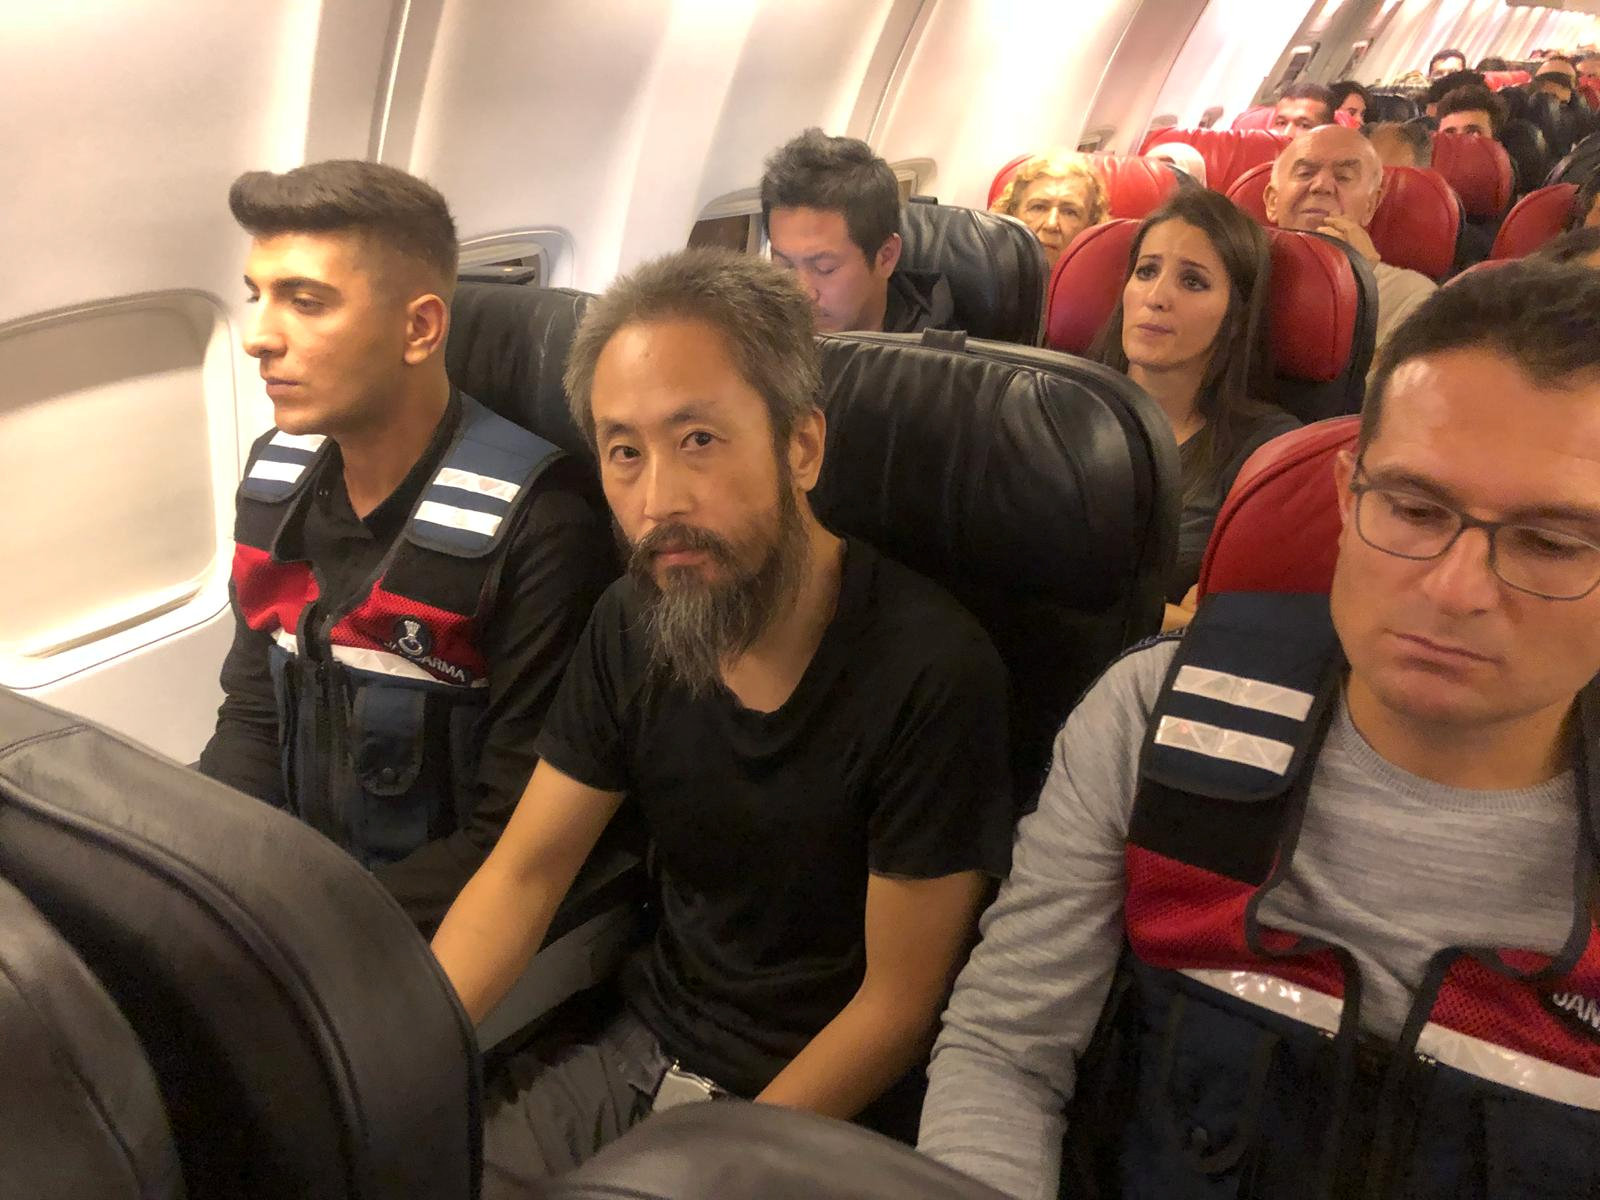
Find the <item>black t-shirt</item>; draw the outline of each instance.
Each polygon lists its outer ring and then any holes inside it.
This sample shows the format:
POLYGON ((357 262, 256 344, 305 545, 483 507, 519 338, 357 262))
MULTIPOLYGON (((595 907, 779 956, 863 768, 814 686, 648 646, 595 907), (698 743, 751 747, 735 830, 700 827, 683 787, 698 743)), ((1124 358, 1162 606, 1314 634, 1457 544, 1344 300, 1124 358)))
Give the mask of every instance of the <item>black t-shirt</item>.
POLYGON ((626 967, 621 982, 628 1001, 674 1057, 742 1095, 756 1095, 855 994, 864 970, 864 910, 868 874, 927 879, 974 869, 998 876, 1007 871, 1014 813, 1007 771, 1006 676, 994 648, 975 620, 930 582, 854 541, 847 541, 836 613, 791 698, 772 714, 747 710, 724 688, 697 699, 650 669, 632 582, 623 578, 598 603, 535 748, 564 774, 593 787, 628 793, 652 835, 661 912, 657 934, 626 967))

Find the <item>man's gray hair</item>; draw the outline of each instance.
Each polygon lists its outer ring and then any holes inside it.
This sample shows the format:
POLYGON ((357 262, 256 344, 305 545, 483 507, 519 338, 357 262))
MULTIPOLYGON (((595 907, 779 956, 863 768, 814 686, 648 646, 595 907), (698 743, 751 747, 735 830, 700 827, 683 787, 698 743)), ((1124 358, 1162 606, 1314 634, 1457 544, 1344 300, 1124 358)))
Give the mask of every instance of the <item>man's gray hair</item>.
POLYGON ((776 447, 784 448, 800 420, 819 404, 820 358, 814 338, 813 306, 790 272, 756 256, 719 249, 693 249, 658 258, 617 279, 589 309, 581 322, 569 354, 564 380, 573 419, 592 446, 595 441, 591 391, 598 359, 609 341, 626 326, 671 319, 699 320, 718 330, 742 378, 765 399, 776 447))

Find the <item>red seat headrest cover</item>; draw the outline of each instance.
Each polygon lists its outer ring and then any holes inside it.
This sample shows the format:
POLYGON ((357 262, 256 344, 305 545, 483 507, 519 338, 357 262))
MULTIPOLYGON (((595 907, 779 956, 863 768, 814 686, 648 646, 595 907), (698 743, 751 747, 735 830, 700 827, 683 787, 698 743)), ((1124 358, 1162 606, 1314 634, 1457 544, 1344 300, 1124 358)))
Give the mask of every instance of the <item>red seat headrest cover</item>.
POLYGON ((1219 512, 1202 563, 1198 584, 1201 597, 1214 592, 1249 591, 1300 593, 1328 592, 1338 552, 1341 522, 1333 472, 1335 455, 1356 444, 1360 418, 1352 415, 1318 422, 1276 437, 1255 452, 1240 471, 1219 512))
MULTIPOLYGON (((1275 368, 1281 377, 1320 382, 1338 379, 1347 366, 1352 353, 1359 295, 1357 281, 1343 250, 1318 236, 1268 229, 1272 253, 1272 289, 1269 318, 1275 368)), ((1128 255, 1139 224, 1125 219, 1083 231, 1063 253, 1052 274, 1048 290, 1045 343, 1049 348, 1083 355, 1114 310, 1127 276, 1128 255)))
POLYGON ((1390 265, 1415 270, 1436 279, 1452 271, 1461 222, 1461 206, 1453 190, 1440 173, 1428 168, 1384 167, 1385 191, 1368 230, 1383 261, 1390 265))
POLYGON ((1261 224, 1268 225, 1264 196, 1266 186, 1270 181, 1274 164, 1269 161, 1252 168, 1240 176, 1224 193, 1241 210, 1261 224))
POLYGON ((1456 192, 1468 217, 1489 218, 1501 216, 1510 204, 1514 188, 1514 175, 1510 159, 1503 146, 1491 137, 1445 133, 1435 137, 1432 167, 1439 172, 1456 192))
POLYGON ((1262 105, 1253 107, 1242 112, 1231 121, 1231 128, 1237 130, 1249 129, 1268 130, 1276 110, 1274 105, 1262 105))
MULTIPOLYGON (((1141 219, 1160 205, 1178 187, 1178 178, 1168 164, 1136 156, 1105 154, 1086 154, 1105 182, 1110 217, 1141 219)), ((1033 154, 1024 154, 1007 163, 995 177, 990 186, 988 204, 991 208, 1015 173, 1033 154)))
POLYGON ((1571 218, 1578 187, 1570 183, 1560 183, 1532 191, 1517 202, 1503 222, 1491 250, 1491 259, 1518 258, 1530 253, 1562 232, 1571 218))
POLYGON ((1141 154, 1163 142, 1182 142, 1195 146, 1207 163, 1207 186, 1213 190, 1225 192, 1238 177, 1253 166, 1273 160, 1290 139, 1261 129, 1180 129, 1165 127, 1149 131, 1141 147, 1141 154))

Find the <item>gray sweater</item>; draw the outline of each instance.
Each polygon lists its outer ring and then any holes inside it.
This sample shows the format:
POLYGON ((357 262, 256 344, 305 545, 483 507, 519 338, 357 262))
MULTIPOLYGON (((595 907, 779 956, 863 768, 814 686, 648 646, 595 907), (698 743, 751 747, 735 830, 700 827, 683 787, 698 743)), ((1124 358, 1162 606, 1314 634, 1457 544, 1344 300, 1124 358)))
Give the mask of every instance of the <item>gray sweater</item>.
MULTIPOLYGON (((1176 647, 1169 640, 1135 652, 1116 664, 1087 695, 1061 731, 1038 809, 1019 825, 1011 875, 981 922, 982 940, 958 980, 932 1060, 919 1146, 932 1156, 1021 1200, 1053 1200, 1057 1193, 1065 1104, 1073 1092, 1075 1069, 1106 996, 1122 940, 1123 856, 1143 731, 1176 647)), ((1362 1027, 1390 1039, 1397 1034, 1430 957, 1442 947, 1474 943, 1555 952, 1570 931, 1579 825, 1572 774, 1531 789, 1489 792, 1446 787, 1399 770, 1378 756, 1355 729, 1342 702, 1316 766, 1304 826, 1289 876, 1262 907, 1264 923, 1325 938, 1352 950, 1363 977, 1362 1027)))

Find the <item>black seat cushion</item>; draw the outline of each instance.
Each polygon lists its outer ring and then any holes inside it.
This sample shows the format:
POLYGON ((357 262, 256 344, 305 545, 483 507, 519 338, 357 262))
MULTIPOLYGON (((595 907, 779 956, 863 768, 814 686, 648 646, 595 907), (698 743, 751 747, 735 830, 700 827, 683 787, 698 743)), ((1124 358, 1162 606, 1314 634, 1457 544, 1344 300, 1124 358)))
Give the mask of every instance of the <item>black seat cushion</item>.
POLYGON ((166 1113, 150 1066, 135 1035, 107 993, 64 939, 14 887, 0 880, 0 1196, 46 1200, 175 1200, 185 1193, 166 1113))
POLYGON ((550 1184, 546 1194, 529 1200, 902 1200, 1003 1200, 1000 1193, 897 1142, 850 1124, 774 1105, 722 1102, 685 1105, 649 1118, 573 1172, 550 1184))
POLYGON ((1011 673, 1014 778, 1023 804, 1036 800, 1056 733, 1079 694, 1122 649, 1159 628, 1167 574, 1175 553, 1179 487, 1176 452, 1169 426, 1151 400, 1122 374, 1072 356, 993 342, 968 342, 961 350, 924 347, 917 335, 855 334, 821 338, 828 435, 824 469, 811 500, 820 519, 832 529, 864 538, 891 557, 945 586, 985 626, 1011 673))
POLYGON ((1553 161, 1543 132, 1533 123, 1525 119, 1507 120, 1502 129, 1500 140, 1512 162, 1516 181, 1516 192, 1520 195, 1539 187, 1549 172, 1553 161))
POLYGON ((1036 345, 1040 336, 1048 266, 1041 246, 1028 228, 1014 218, 971 209, 915 201, 904 207, 902 218, 903 246, 899 269, 914 272, 935 272, 943 276, 951 290, 957 326, 973 337, 1036 345))
POLYGON ((1574 145, 1551 169, 1545 179, 1545 184, 1571 183, 1581 187, 1600 166, 1600 134, 1591 134, 1574 145))
POLYGON ((294 819, 98 727, 0 690, 0 874, 15 884, 65 937, 111 995, 140 1040, 164 1099, 190 1197, 238 1200, 468 1198, 476 1194, 479 1154, 479 1084, 472 1030, 434 958, 398 905, 371 876, 331 842, 294 819))

